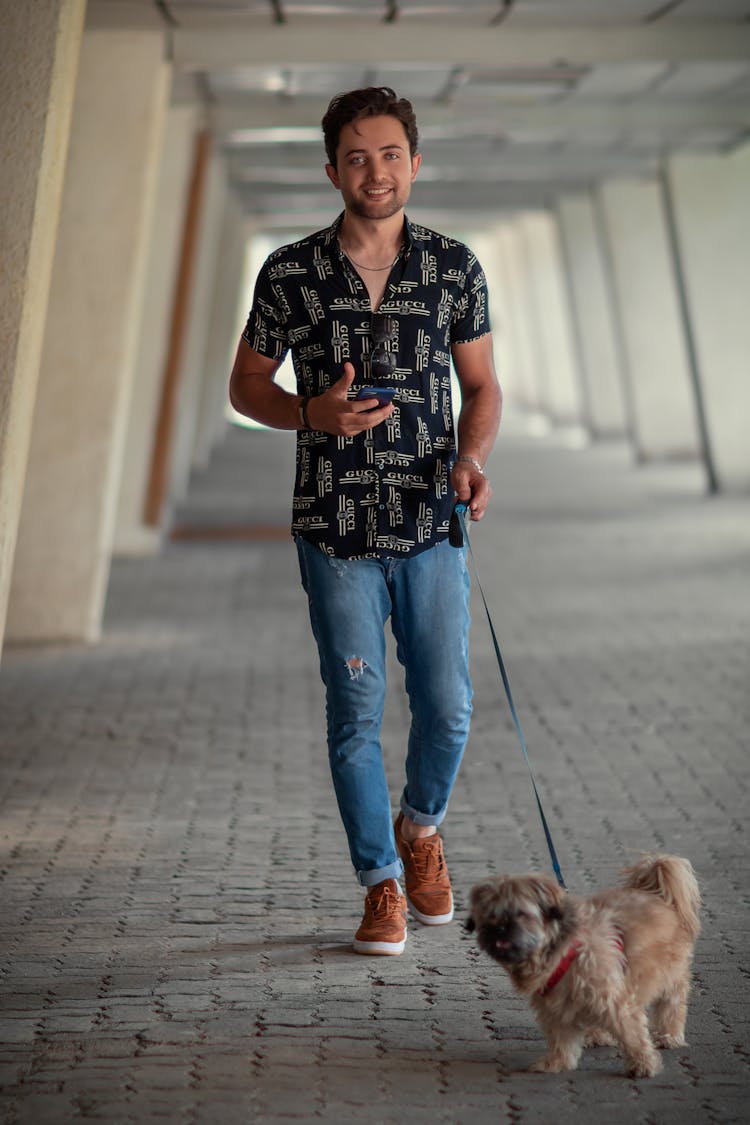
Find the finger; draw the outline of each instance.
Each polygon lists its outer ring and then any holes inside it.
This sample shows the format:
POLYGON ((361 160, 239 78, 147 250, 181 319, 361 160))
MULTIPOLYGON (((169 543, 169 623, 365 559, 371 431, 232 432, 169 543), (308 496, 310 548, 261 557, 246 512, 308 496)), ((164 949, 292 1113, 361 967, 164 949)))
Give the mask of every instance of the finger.
POLYGON ((452 484, 457 497, 463 501, 468 501, 472 497, 475 490, 472 486, 472 481, 471 474, 462 469, 458 472, 454 469, 451 479, 452 484))
MULTIPOLYGON (((355 399, 351 401, 352 410, 356 413, 365 413, 374 415, 383 411, 392 412, 392 407, 389 403, 381 407, 378 403, 378 399, 375 396, 361 399, 355 399)), ((382 416, 387 416, 387 413, 382 416)))
POLYGON ((339 379, 333 385, 331 389, 346 395, 354 380, 355 376, 355 370, 353 364, 348 361, 344 363, 343 372, 339 379))
POLYGON ((381 407, 367 409, 367 402, 372 400, 357 400, 352 403, 352 412, 350 428, 350 433, 358 433, 378 426, 392 414, 394 409, 391 404, 381 407))
POLYGON ((485 478, 482 482, 481 488, 477 489, 473 496, 469 507, 472 520, 480 520, 484 515, 488 506, 492 491, 489 483, 485 478))

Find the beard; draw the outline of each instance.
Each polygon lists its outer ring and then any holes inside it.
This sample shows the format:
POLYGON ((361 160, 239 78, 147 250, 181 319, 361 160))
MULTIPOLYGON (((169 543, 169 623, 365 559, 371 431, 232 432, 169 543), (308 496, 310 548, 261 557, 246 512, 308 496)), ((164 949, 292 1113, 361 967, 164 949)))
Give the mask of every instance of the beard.
POLYGON ((400 191, 395 187, 391 193, 381 199, 369 199, 362 194, 355 195, 347 193, 348 198, 344 198, 346 209, 360 218, 372 220, 381 220, 389 218, 401 211, 407 202, 409 195, 409 191, 400 191))

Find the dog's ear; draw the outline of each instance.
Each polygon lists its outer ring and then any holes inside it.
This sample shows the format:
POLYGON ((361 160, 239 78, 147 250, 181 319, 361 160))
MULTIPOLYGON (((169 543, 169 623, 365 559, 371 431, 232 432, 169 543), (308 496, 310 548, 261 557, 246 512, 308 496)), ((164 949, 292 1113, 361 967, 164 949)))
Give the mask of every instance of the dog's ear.
POLYGON ((463 924, 463 929, 468 933, 473 933, 476 929, 476 924, 473 916, 469 915, 465 920, 463 924))
POLYGON ((565 896, 565 892, 551 876, 541 875, 534 875, 532 882, 532 887, 541 911, 544 917, 550 920, 559 920, 562 916, 562 907, 565 896))

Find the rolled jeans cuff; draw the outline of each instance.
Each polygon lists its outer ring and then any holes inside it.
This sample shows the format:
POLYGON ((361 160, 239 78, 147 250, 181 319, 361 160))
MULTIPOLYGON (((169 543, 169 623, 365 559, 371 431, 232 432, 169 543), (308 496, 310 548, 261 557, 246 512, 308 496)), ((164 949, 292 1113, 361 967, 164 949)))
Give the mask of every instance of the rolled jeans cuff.
POLYGON ((357 877, 360 884, 366 887, 371 887, 387 879, 398 879, 403 873, 403 863, 399 857, 396 861, 384 867, 371 870, 357 871, 357 877))
POLYGON ((406 800, 405 793, 401 795, 400 804, 400 808, 403 814, 416 824, 422 826, 436 826, 440 825, 445 817, 447 810, 447 804, 438 814, 425 814, 411 807, 406 800))

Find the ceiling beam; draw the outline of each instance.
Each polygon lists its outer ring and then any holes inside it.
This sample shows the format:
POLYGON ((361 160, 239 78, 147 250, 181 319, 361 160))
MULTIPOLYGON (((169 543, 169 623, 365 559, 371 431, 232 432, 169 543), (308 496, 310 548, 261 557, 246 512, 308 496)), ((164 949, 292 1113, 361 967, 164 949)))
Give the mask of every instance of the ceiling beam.
POLYGON ((737 24, 693 23, 598 27, 594 25, 551 27, 474 26, 437 18, 414 25, 414 34, 408 34, 409 22, 384 23, 359 19, 320 20, 297 17, 282 26, 259 22, 251 27, 249 18, 173 30, 174 59, 177 66, 188 70, 232 68, 255 64, 335 63, 358 64, 438 62, 447 65, 537 67, 564 64, 576 66, 637 60, 663 60, 673 62, 725 60, 746 61, 750 56, 750 26, 737 24))
MULTIPOLYGON (((432 129, 436 135, 450 136, 453 129, 457 137, 478 136, 500 136, 517 128, 530 136, 533 132, 568 131, 574 134, 604 128, 608 131, 641 128, 673 130, 719 127, 750 129, 750 100, 670 99, 650 96, 630 101, 574 98, 532 105, 504 103, 500 95, 496 101, 453 106, 416 101, 419 128, 426 139, 432 129)), ((219 139, 251 129, 307 127, 314 130, 310 135, 311 143, 320 144, 320 124, 325 99, 297 98, 283 101, 275 97, 255 97, 231 107, 213 106, 209 112, 210 126, 219 139)))

